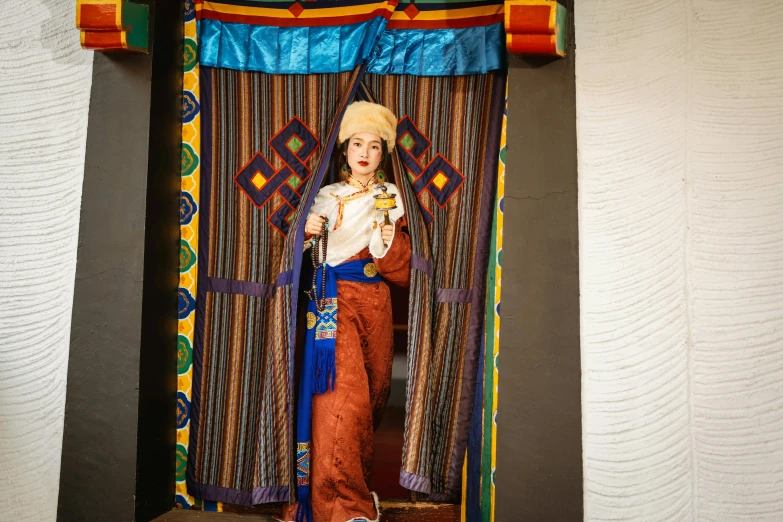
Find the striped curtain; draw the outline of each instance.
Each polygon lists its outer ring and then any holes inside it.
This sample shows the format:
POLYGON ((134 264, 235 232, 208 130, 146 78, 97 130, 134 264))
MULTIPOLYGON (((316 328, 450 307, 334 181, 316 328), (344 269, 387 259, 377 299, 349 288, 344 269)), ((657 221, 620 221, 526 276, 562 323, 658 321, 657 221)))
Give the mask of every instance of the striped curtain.
POLYGON ((459 497, 464 457, 474 396, 485 311, 486 276, 496 178, 500 127, 503 111, 505 76, 498 73, 476 75, 431 77, 367 74, 359 95, 389 107, 399 118, 395 178, 403 189, 408 215, 417 215, 420 219, 411 221, 414 273, 409 300, 408 383, 404 448, 400 484, 428 499, 456 501, 459 497))
POLYGON ((291 271, 282 270, 286 242, 297 225, 304 206, 299 203, 311 195, 318 169, 329 156, 323 145, 335 128, 335 121, 348 100, 358 72, 311 75, 278 75, 201 67, 202 139, 198 287, 193 364, 193 387, 187 491, 193 496, 245 505, 287 499, 291 480, 292 380, 291 338, 294 326, 291 271))
POLYGON ((496 2, 452 4, 342 1, 299 3, 197 0, 193 5, 201 24, 198 34, 198 83, 191 103, 200 113, 200 179, 196 196, 188 193, 187 204, 198 217, 196 294, 181 319, 192 331, 192 389, 181 401, 190 409, 180 419, 179 429, 187 431, 186 497, 244 505, 288 500, 296 484, 293 462, 294 361, 304 216, 322 182, 344 107, 354 99, 369 99, 387 106, 400 117, 393 163, 395 181, 402 191, 413 249, 409 312, 407 412, 400 481, 415 498, 459 502, 462 483, 462 471, 475 395, 484 325, 487 274, 504 96, 502 5, 496 2), (444 61, 427 60, 439 52, 444 61))

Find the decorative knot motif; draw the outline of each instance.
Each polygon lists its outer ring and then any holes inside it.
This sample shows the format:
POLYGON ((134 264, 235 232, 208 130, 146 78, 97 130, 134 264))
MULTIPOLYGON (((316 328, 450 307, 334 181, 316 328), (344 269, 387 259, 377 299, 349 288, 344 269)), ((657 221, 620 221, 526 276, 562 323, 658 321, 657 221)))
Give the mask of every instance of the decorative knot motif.
POLYGON ((261 153, 257 152, 249 162, 236 173, 234 180, 238 187, 244 192, 257 208, 262 208, 276 193, 282 195, 283 203, 272 212, 267 221, 283 235, 287 236, 293 214, 301 200, 301 188, 312 173, 307 163, 320 144, 314 133, 296 115, 274 136, 268 142, 270 147, 285 163, 277 172, 261 153))
POLYGON ((420 161, 422 157, 431 147, 431 142, 414 124, 406 115, 399 123, 397 127, 397 141, 399 145, 398 152, 405 166, 415 192, 426 223, 429 224, 433 219, 433 214, 422 201, 421 196, 426 189, 439 207, 444 208, 464 182, 464 175, 452 165, 445 157, 438 153, 433 158, 426 166, 422 167, 420 161))

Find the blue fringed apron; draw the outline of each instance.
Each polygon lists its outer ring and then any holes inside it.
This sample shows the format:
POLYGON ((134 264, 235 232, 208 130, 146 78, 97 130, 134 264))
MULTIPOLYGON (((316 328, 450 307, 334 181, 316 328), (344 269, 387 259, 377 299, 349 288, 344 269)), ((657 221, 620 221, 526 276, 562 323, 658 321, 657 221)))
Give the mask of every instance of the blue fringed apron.
POLYGON ((314 522, 309 491, 310 477, 310 462, 312 410, 312 395, 321 394, 334 389, 335 375, 335 354, 338 306, 337 299, 337 280, 371 283, 383 281, 371 258, 346 262, 334 267, 323 264, 317 269, 316 280, 320 282, 325 270, 325 297, 324 311, 318 313, 315 299, 308 300, 307 319, 307 330, 300 374, 297 409, 296 452, 298 505, 296 513, 296 522, 314 522))

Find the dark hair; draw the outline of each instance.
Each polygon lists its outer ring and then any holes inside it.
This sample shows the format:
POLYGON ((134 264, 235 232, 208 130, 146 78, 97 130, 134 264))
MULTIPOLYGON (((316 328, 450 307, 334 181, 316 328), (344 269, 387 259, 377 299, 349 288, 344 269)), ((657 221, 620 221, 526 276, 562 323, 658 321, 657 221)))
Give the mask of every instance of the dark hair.
MULTIPOLYGON (((350 171, 350 167, 347 162, 347 151, 350 140, 350 138, 342 143, 339 148, 338 166, 338 170, 341 180, 344 181, 350 171)), ((389 156, 389 151, 387 143, 385 140, 381 139, 381 157, 379 165, 380 169, 387 173, 388 169, 386 165, 386 161, 389 156)), ((388 173, 387 175, 387 181, 388 179, 388 173)))

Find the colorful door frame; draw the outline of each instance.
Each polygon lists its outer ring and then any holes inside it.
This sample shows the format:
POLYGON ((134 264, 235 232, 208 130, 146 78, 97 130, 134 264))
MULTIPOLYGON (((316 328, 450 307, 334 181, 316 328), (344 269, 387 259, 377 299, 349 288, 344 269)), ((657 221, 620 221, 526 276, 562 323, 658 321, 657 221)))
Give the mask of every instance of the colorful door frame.
MULTIPOLYGON (((191 407, 193 342, 194 338, 196 289, 199 216, 198 192, 200 180, 201 142, 199 133, 201 120, 199 73, 200 68, 196 15, 197 4, 187 4, 185 24, 185 46, 183 76, 182 176, 180 270, 181 274, 180 297, 178 357, 177 474, 177 503, 183 507, 201 507, 207 510, 222 510, 221 503, 207 501, 203 503, 188 494, 186 483, 187 449, 190 438, 189 412, 191 407)), ((493 471, 496 400, 496 366, 498 343, 497 327, 498 319, 500 261, 498 236, 502 242, 502 187, 492 207, 495 207, 490 271, 488 279, 489 288, 486 301, 482 299, 487 315, 484 320, 492 329, 488 337, 481 341, 480 370, 489 369, 477 375, 476 383, 477 413, 472 424, 479 423, 482 427, 471 431, 468 454, 465 460, 465 470, 469 464, 481 471, 474 480, 465 480, 463 490, 463 513, 470 510, 483 512, 483 520, 491 520, 494 495, 493 471)), ((504 151, 502 147, 497 176, 502 181, 504 169, 504 151)), ((507 119, 503 116, 503 137, 507 119)), ((219 53, 210 59, 220 61, 219 53)), ((387 71, 393 62, 387 62, 387 71)))
MULTIPOLYGON (((153 55, 110 58, 95 54, 73 313, 59 501, 59 518, 86 522, 134 518, 143 522, 173 507, 175 395, 171 390, 177 361, 169 347, 176 337, 169 328, 176 305, 176 284, 169 285, 168 257, 176 267, 177 195, 170 190, 172 181, 165 153, 175 152, 173 168, 180 159, 179 144, 170 139, 170 131, 180 132, 180 117, 170 122, 171 108, 180 113, 179 78, 169 79, 170 71, 182 67, 180 22, 176 4, 155 3, 153 55), (140 326, 125 311, 139 310, 145 321, 143 341, 138 338, 140 326), (128 231, 114 238, 117 248, 106 249, 106 230, 128 231), (148 222, 144 237, 139 238, 130 223, 148 222)), ((582 520, 580 436, 578 284, 573 24, 569 23, 569 49, 565 61, 511 59, 509 89, 509 167, 514 174, 506 180, 504 253, 514 262, 504 265, 502 324, 503 373, 499 420, 496 513, 500 520, 515 520, 521 511, 538 520, 582 520)))

